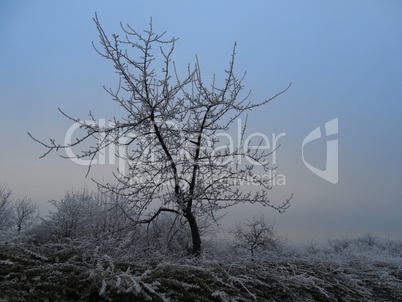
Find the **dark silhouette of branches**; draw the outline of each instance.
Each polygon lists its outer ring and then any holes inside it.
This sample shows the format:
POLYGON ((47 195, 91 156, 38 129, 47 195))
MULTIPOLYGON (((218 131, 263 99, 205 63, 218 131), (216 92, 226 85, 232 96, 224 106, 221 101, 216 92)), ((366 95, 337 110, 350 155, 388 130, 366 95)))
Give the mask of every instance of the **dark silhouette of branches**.
POLYGON ((94 21, 99 33, 100 46, 93 45, 99 56, 111 61, 120 79, 117 89, 104 88, 118 106, 124 109, 125 116, 113 117, 106 126, 101 126, 90 111, 90 120, 84 121, 70 116, 60 109, 61 113, 84 130, 85 134, 73 141, 58 145, 52 138, 48 144, 28 135, 47 149, 43 157, 54 151, 79 147, 93 138, 97 143, 75 155, 75 159, 90 159, 90 167, 96 156, 113 144, 117 147, 116 157, 124 163, 124 169, 118 169, 115 175, 116 183, 97 184, 104 190, 123 196, 131 201, 133 212, 137 213, 136 221, 140 223, 151 223, 160 213, 167 212, 184 216, 190 227, 193 245, 193 255, 198 256, 201 251, 201 240, 196 216, 209 215, 214 218, 214 213, 240 203, 259 203, 282 212, 288 208, 290 198, 278 205, 271 202, 268 197, 268 192, 272 187, 272 179, 256 178, 255 183, 259 189, 251 190, 240 185, 257 175, 255 171, 272 172, 268 159, 274 151, 268 152, 258 147, 254 148, 247 146, 244 137, 246 125, 242 130, 238 146, 222 145, 217 134, 229 130, 232 124, 243 114, 265 105, 287 91, 291 84, 272 97, 256 102, 249 100, 250 93, 243 93, 243 80, 245 76, 237 77, 234 71, 236 52, 236 43, 233 48, 230 61, 220 86, 214 75, 211 83, 205 82, 201 75, 201 70, 198 57, 193 65, 188 65, 186 74, 180 77, 173 60, 177 38, 166 38, 166 32, 159 34, 154 33, 151 21, 147 30, 139 32, 128 25, 121 24, 122 35, 107 35, 95 14, 94 21), (250 164, 241 162, 241 158, 254 162, 250 164))

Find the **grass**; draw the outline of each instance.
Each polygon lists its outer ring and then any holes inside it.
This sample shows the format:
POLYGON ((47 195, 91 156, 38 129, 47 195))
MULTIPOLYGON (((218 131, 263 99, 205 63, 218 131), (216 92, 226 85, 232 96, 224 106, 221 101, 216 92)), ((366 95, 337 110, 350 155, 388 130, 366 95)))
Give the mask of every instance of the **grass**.
POLYGON ((124 262, 107 255, 99 255, 91 245, 68 243, 47 243, 39 246, 16 240, 12 242, 0 242, 0 301, 181 301, 384 301, 402 301, 402 276, 401 245, 395 244, 369 244, 364 240, 330 242, 321 247, 286 248, 276 252, 262 253, 253 260, 247 257, 231 254, 217 256, 213 259, 207 255, 201 259, 180 259, 167 261, 155 261, 151 259, 133 259, 124 262))

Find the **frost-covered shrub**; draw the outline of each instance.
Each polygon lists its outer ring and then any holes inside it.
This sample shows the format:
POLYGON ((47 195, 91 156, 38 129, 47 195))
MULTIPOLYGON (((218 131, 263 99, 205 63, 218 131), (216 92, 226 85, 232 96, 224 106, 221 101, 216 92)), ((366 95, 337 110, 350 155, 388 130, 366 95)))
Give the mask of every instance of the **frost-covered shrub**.
MULTIPOLYGON (((219 253, 204 254, 201 258, 182 257, 181 259, 169 259, 165 257, 154 259, 154 255, 128 258, 119 253, 106 253, 105 243, 98 246, 86 241, 77 241, 65 239, 59 242, 49 242, 39 245, 34 245, 19 239, 8 243, 0 242, 0 299, 11 301, 111 301, 298 301, 402 301, 402 255, 394 252, 402 246, 401 242, 388 239, 375 238, 376 245, 371 245, 359 238, 347 240, 335 240, 343 249, 337 252, 330 241, 316 244, 312 254, 308 246, 284 245, 279 249, 256 254, 253 260, 242 255, 219 253)), ((128 245, 127 253, 136 250, 128 245)))
POLYGON ((128 228, 131 223, 128 218, 128 210, 124 208, 127 204, 120 201, 118 196, 103 194, 99 192, 95 193, 83 190, 67 192, 64 198, 58 201, 56 200, 51 201, 55 209, 49 212, 49 216, 42 221, 46 225, 50 233, 57 239, 63 238, 80 239, 90 239, 99 240, 104 238, 102 237, 112 236, 116 238, 124 237, 128 231, 128 228))
POLYGON ((54 237, 59 239, 67 237, 70 238, 77 238, 85 234, 87 230, 89 219, 93 213, 93 193, 88 192, 85 190, 77 191, 67 192, 64 198, 60 200, 52 200, 51 202, 55 209, 54 211, 50 211, 48 217, 44 222, 54 237))
MULTIPOLYGON (((63 242, 67 238, 77 243, 84 243, 98 248, 101 253, 122 259, 128 260, 136 258, 150 258, 159 259, 170 255, 174 258, 180 258, 188 254, 191 243, 187 222, 177 215, 162 215, 148 224, 141 224, 136 222, 136 213, 132 212, 130 201, 118 195, 98 192, 94 193, 86 190, 70 191, 60 200, 51 202, 54 208, 45 219, 41 218, 41 222, 29 233, 35 236, 34 242, 41 243, 48 241, 63 242)), ((205 229, 200 222, 201 233, 205 229)))

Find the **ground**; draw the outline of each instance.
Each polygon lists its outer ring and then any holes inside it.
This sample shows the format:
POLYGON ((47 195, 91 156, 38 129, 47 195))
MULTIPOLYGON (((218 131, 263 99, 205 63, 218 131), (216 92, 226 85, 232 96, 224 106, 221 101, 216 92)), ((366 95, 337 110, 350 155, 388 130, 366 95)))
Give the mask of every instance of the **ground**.
POLYGON ((98 247, 70 241, 47 243, 38 245, 28 240, 15 240, 0 242, 0 301, 190 301, 402 301, 402 243, 386 240, 381 241, 368 238, 361 238, 354 240, 329 241, 322 245, 294 246, 287 245, 275 251, 264 251, 252 258, 244 255, 209 253, 199 259, 185 258, 145 258, 122 261, 104 253, 98 247))

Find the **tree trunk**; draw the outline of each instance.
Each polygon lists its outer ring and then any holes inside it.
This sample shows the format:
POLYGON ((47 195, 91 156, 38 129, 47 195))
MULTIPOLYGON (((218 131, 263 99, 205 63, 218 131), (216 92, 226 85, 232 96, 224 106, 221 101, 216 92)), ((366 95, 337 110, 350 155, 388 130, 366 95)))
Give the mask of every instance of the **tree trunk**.
POLYGON ((201 240, 198 225, 195 217, 191 210, 186 210, 185 212, 185 216, 188 220, 191 232, 192 240, 192 254, 193 256, 198 258, 200 256, 201 252, 201 240))
POLYGON ((251 261, 254 261, 254 246, 251 246, 250 253, 251 251, 251 261))

